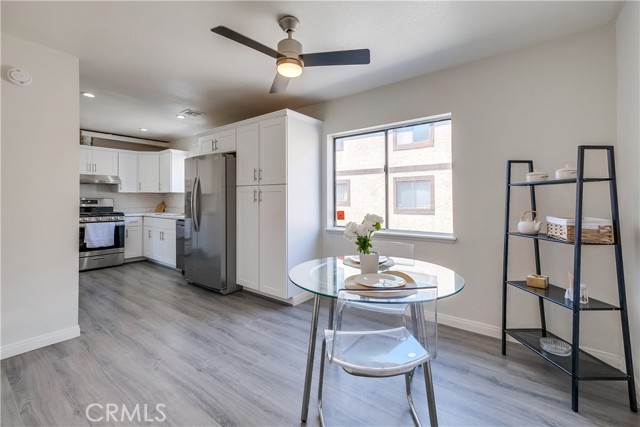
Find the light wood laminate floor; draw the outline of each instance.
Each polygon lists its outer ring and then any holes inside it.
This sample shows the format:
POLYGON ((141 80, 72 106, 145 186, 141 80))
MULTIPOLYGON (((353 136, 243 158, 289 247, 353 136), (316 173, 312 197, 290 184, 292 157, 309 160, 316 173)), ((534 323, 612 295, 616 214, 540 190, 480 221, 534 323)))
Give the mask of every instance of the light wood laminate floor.
MULTIPOLYGON (((1 361, 2 426, 162 425, 167 426, 298 426, 300 412, 311 308, 310 301, 293 308, 244 292, 224 296, 187 284, 178 272, 145 262, 80 274, 80 317, 81 337, 1 361), (161 421, 120 422, 123 404, 131 413, 138 404, 142 417, 145 403, 149 420, 167 418, 161 421), (106 411, 94 405, 88 414, 101 422, 91 422, 84 412, 91 403, 118 405, 117 420, 106 420, 106 411), (157 404, 166 405, 154 412, 157 404)), ((441 326, 438 357, 433 364, 434 384, 440 424, 444 426, 640 426, 640 417, 629 410, 625 383, 605 382, 581 383, 580 413, 570 410, 570 379, 518 344, 508 343, 508 357, 501 356, 499 340, 441 326)), ((413 426, 405 401, 403 377, 384 379, 355 378, 329 365, 325 389, 326 422, 333 426, 413 426)), ((429 425, 421 371, 414 380, 414 396, 421 420, 429 425)), ((316 395, 318 363, 316 358, 314 382, 308 426, 318 426, 316 395)), ((326 306, 320 321, 326 326, 326 306)))

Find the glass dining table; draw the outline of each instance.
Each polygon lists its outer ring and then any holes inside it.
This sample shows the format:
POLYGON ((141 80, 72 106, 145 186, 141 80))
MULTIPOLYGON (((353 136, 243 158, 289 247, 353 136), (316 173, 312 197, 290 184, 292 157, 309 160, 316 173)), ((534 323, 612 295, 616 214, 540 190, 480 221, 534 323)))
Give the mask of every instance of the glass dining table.
MULTIPOLYGON (((320 303, 320 297, 330 298, 329 328, 332 328, 334 306, 339 290, 345 288, 345 279, 361 273, 356 257, 342 256, 310 260, 299 264, 289 270, 289 280, 298 287, 314 294, 314 301, 312 313, 307 360, 301 418, 303 422, 307 420, 313 369, 320 303)), ((417 286, 438 286, 438 299, 449 297, 461 291, 465 283, 462 277, 450 269, 433 263, 412 259, 396 257, 381 258, 385 262, 380 264, 379 273, 398 271, 409 275, 415 282, 417 286)), ((323 343, 322 353, 323 357, 326 350, 323 343)))

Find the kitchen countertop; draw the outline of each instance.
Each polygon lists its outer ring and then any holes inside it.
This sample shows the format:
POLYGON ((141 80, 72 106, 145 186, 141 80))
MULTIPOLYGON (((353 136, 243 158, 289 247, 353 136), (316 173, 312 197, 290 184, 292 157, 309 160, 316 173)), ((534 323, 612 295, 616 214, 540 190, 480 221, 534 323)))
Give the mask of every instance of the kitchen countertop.
POLYGON ((178 213, 170 213, 166 212, 164 213, 146 212, 141 213, 125 213, 125 217, 151 217, 168 219, 172 219, 176 220, 185 218, 184 214, 178 213))

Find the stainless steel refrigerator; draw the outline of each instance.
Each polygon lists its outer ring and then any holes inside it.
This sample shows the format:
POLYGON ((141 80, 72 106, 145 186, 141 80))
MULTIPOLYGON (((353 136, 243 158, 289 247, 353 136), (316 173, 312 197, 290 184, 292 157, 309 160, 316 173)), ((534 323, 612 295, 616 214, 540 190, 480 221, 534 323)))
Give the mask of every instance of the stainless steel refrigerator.
POLYGON ((226 294, 243 289, 236 282, 236 159, 234 154, 209 154, 185 159, 185 225, 184 248, 184 276, 190 282, 226 294))

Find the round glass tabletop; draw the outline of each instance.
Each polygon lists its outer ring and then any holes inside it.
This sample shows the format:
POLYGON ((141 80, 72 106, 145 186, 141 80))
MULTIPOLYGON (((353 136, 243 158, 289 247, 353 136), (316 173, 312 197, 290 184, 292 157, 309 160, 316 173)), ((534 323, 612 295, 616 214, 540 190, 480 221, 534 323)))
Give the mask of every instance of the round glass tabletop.
MULTIPOLYGON (((307 261, 297 265, 289 271, 289 279, 297 286, 305 290, 321 296, 336 298, 339 290, 344 288, 345 278, 360 274, 360 269, 357 260, 349 256, 331 257, 307 261)), ((392 271, 398 271, 408 274, 419 286, 438 286, 438 299, 446 298, 459 292, 464 286, 464 279, 452 270, 439 265, 417 260, 397 257, 390 257, 386 262, 380 265, 379 272, 392 271)))

